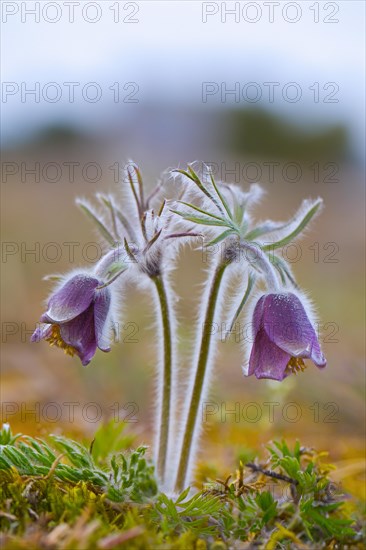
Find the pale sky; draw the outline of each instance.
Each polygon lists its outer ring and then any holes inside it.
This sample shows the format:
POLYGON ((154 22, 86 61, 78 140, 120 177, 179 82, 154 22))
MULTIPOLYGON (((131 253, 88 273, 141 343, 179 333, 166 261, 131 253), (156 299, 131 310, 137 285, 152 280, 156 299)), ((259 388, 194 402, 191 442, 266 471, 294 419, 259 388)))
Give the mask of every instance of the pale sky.
MULTIPOLYGON (((240 90, 249 82, 257 82, 267 94, 266 82, 277 82, 275 101, 268 106, 298 118, 302 116, 345 121, 349 124, 354 140, 362 139, 365 90, 364 85, 365 5, 363 1, 322 2, 226 2, 226 9, 236 9, 236 15, 224 14, 223 2, 175 1, 111 2, 107 0, 92 2, 81 0, 77 2, 2 2, 2 82, 33 88, 38 81, 41 88, 47 83, 56 82, 62 89, 62 98, 53 104, 40 98, 39 104, 30 98, 22 102, 20 91, 2 98, 3 140, 14 139, 19 134, 59 119, 76 121, 90 118, 90 106, 80 97, 80 89, 85 83, 96 82, 104 93, 101 100, 93 105, 95 120, 103 119, 112 101, 113 92, 109 88, 115 81, 123 85, 129 82, 138 83, 139 104, 158 102, 201 104, 202 82, 225 83, 228 89, 239 83, 240 90), (281 96, 282 86, 295 81, 302 90, 302 99, 296 103, 285 102, 281 96), (340 87, 335 96, 339 103, 323 103, 322 98, 334 90, 332 86, 323 91, 323 86, 330 81, 340 87), (78 82, 75 103, 69 103, 64 82, 78 82), (308 89, 318 81, 321 101, 314 103, 314 90, 308 89), (40 23, 26 10, 37 9, 38 4, 40 23), (74 12, 74 22, 69 22, 72 3, 74 12), (100 19, 94 23, 86 21, 95 17, 100 19), (45 20, 58 19, 54 24, 45 20), (274 21, 270 22, 272 9, 274 21)), ((209 98, 211 105, 225 107, 218 94, 209 98)), ((131 110, 136 107, 127 104, 123 108, 131 110)), ((262 105, 267 106, 265 94, 262 105)), ((226 104, 233 105, 233 97, 226 104)))

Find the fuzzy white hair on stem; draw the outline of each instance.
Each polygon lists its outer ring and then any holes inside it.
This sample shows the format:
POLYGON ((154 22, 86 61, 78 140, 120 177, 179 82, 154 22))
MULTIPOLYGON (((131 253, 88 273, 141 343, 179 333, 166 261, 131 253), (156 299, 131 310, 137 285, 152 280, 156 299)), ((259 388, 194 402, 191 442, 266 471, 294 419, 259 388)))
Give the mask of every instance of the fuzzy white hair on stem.
POLYGON ((161 482, 166 490, 173 491, 173 474, 177 466, 176 487, 182 490, 186 481, 190 479, 202 428, 199 413, 210 388, 214 371, 215 355, 218 338, 212 332, 218 319, 228 312, 233 319, 229 330, 237 319, 242 318, 242 311, 245 305, 246 318, 251 320, 257 299, 264 294, 293 292, 300 299, 310 320, 315 323, 314 311, 310 300, 298 289, 289 265, 275 251, 293 241, 302 233, 310 221, 321 209, 321 199, 304 201, 294 216, 287 222, 274 222, 270 219, 257 225, 252 218, 252 210, 263 197, 264 191, 258 184, 252 184, 247 191, 237 185, 215 180, 212 167, 194 160, 186 170, 176 170, 165 173, 156 187, 146 196, 139 167, 130 160, 124 168, 124 186, 119 200, 110 195, 99 195, 98 199, 104 210, 97 209, 82 199, 79 204, 96 225, 107 243, 113 247, 121 245, 131 262, 125 278, 149 293, 154 302, 155 324, 158 358, 156 372, 157 411, 155 456, 161 482), (181 249, 188 242, 193 249, 201 245, 208 272, 197 313, 196 336, 192 357, 198 368, 190 370, 185 393, 189 398, 183 404, 178 398, 177 334, 176 295, 170 278, 181 249), (182 413, 180 425, 172 415, 172 403, 179 403, 176 412, 182 413), (182 190, 178 198, 169 194, 177 182, 182 190), (252 292, 256 283, 264 281, 266 289, 252 292), (181 459, 173 452, 177 443, 181 446, 181 459), (161 469, 162 448, 167 460, 161 469), (170 179, 174 181, 168 190, 166 186, 170 179), (227 293, 233 286, 236 292, 227 293), (244 261, 241 252, 247 253, 244 261), (164 193, 163 203, 158 203, 164 193))
MULTIPOLYGON (((157 359, 154 363, 154 389, 155 401, 153 427, 155 445, 153 450, 154 454, 154 462, 158 465, 159 457, 159 443, 161 435, 161 424, 163 401, 163 393, 165 381, 164 374, 165 348, 164 350, 164 324, 161 312, 162 303, 153 281, 147 277, 143 277, 143 289, 152 301, 154 314, 153 314, 150 328, 155 335, 154 344, 157 359)), ((160 480, 162 490, 168 491, 170 487, 171 479, 173 475, 173 466, 171 458, 174 454, 174 436, 176 432, 176 419, 173 414, 173 407, 178 398, 177 361, 177 355, 178 341, 177 337, 178 331, 176 311, 176 303, 177 299, 169 276, 166 273, 162 278, 168 306, 169 323, 171 334, 175 336, 171 340, 171 383, 170 406, 170 414, 168 432, 168 444, 166 456, 166 466, 164 478, 160 480)))
MULTIPOLYGON (((212 325, 209 337, 210 341, 206 363, 202 389, 199 396, 199 401, 197 411, 201 411, 204 401, 207 397, 212 384, 214 372, 216 345, 217 347, 218 338, 211 338, 211 334, 215 327, 215 324, 220 317, 224 306, 224 297, 226 293, 228 279, 224 273, 223 280, 218 291, 212 325)), ((222 262, 218 256, 211 260, 208 270, 209 276, 205 283, 205 290, 201 297, 197 315, 196 330, 197 335, 192 354, 192 365, 198 365, 200 360, 200 355, 202 351, 202 338, 205 330, 205 326, 207 311, 207 307, 212 297, 211 293, 213 284, 215 280, 217 271, 222 262)), ((188 419, 191 403, 190 399, 195 390, 197 370, 191 369, 186 388, 186 392, 187 398, 182 407, 182 414, 176 441, 178 449, 183 449, 184 442, 184 438, 187 432, 186 420, 188 419)), ((187 485, 191 482, 191 476, 203 427, 198 415, 196 415, 192 435, 189 455, 185 467, 186 470, 185 477, 187 485)), ((174 461, 175 471, 178 467, 179 455, 175 455, 174 461)))

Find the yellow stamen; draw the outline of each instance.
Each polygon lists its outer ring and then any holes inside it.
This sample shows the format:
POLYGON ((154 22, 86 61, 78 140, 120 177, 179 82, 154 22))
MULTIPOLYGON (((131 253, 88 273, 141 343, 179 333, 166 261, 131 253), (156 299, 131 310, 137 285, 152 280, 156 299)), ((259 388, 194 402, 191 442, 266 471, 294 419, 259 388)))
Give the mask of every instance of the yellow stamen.
POLYGON ((71 356, 75 356, 74 355, 77 351, 74 347, 68 344, 62 339, 59 325, 54 324, 53 326, 52 324, 52 330, 51 334, 45 339, 49 342, 50 346, 54 346, 54 345, 64 350, 65 354, 67 354, 71 356))
POLYGON ((299 372, 301 372, 305 370, 306 366, 302 358, 298 357, 291 357, 286 367, 286 372, 290 374, 295 374, 299 372))

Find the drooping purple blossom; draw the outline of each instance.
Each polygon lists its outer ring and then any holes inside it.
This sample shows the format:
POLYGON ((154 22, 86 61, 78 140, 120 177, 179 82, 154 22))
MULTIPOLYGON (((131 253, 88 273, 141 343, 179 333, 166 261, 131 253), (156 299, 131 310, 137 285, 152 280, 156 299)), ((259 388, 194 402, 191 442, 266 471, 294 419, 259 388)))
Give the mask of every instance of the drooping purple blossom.
POLYGON ((323 354, 314 328, 299 297, 291 292, 264 294, 256 304, 253 315, 253 335, 254 341, 250 356, 249 363, 248 375, 254 374, 258 378, 267 378, 280 381, 293 372, 305 369, 304 359, 311 359, 317 367, 322 368, 326 366, 326 360, 323 354))
POLYGON ((111 293, 109 287, 98 288, 104 284, 97 278, 87 274, 76 274, 70 278, 57 290, 51 296, 48 302, 48 309, 41 317, 41 322, 32 335, 31 341, 36 342, 44 339, 52 345, 59 347, 72 356, 76 354, 80 359, 83 365, 88 365, 98 348, 105 352, 110 351, 109 336, 112 326, 110 311, 111 303, 111 293))

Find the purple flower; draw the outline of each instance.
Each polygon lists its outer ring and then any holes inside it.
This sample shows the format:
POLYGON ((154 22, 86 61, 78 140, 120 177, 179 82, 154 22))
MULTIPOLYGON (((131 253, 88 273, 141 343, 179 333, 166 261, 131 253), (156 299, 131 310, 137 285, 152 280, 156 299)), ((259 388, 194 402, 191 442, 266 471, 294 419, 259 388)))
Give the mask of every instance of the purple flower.
POLYGON ((305 369, 304 359, 311 359, 316 366, 321 368, 326 366, 326 360, 321 351, 319 342, 313 326, 300 299, 295 294, 288 292, 267 294, 259 299, 255 307, 253 315, 253 331, 254 343, 250 354, 248 375, 254 374, 258 378, 268 378, 280 381, 290 374, 305 369))
POLYGON ((48 302, 48 309, 41 317, 41 323, 32 335, 31 341, 35 342, 44 339, 49 342, 51 346, 56 345, 72 356, 76 354, 80 358, 83 365, 87 365, 95 354, 97 347, 105 352, 110 351, 109 336, 112 326, 112 321, 110 313, 111 299, 111 293, 109 287, 99 288, 104 283, 97 278, 86 274, 77 274, 68 279, 51 296, 48 302))

